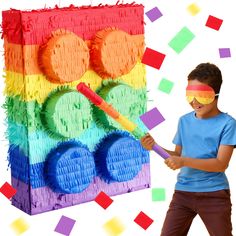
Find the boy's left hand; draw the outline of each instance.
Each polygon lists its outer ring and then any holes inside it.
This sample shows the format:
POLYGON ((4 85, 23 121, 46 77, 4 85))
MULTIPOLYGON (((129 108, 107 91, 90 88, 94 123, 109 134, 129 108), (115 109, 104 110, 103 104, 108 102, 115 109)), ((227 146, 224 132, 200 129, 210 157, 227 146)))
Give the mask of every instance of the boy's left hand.
POLYGON ((184 159, 180 156, 171 156, 165 160, 165 164, 170 168, 173 170, 179 169, 180 168, 184 166, 184 159))

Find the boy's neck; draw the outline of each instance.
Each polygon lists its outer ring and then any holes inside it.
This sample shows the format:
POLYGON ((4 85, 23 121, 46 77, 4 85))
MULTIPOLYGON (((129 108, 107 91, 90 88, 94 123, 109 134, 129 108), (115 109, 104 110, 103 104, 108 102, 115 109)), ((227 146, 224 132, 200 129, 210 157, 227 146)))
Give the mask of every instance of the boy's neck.
POLYGON ((195 116, 200 119, 206 119, 214 117, 220 114, 222 112, 217 108, 219 107, 217 107, 213 109, 208 111, 207 113, 200 115, 202 114, 196 114, 195 112, 195 116))

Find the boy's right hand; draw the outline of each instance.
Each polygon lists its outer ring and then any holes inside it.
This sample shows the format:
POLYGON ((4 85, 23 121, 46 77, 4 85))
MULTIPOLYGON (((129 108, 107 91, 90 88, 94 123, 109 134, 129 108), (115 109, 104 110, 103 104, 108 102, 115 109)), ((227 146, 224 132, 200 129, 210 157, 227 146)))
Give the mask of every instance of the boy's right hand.
POLYGON ((143 147, 148 150, 152 150, 152 148, 155 143, 155 141, 149 133, 147 134, 140 139, 140 141, 143 147))

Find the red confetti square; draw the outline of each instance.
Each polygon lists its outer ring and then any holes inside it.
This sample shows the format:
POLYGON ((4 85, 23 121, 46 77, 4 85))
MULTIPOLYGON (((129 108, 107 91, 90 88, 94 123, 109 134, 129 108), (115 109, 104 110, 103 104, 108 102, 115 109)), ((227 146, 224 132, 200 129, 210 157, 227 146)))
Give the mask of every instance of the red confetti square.
POLYGON ((209 16, 207 20, 206 25, 206 26, 218 31, 220 28, 223 22, 223 20, 210 15, 209 16))
POLYGON ((166 55, 154 50, 147 47, 145 51, 142 59, 142 63, 148 65, 157 69, 161 69, 160 68, 163 62, 166 55))
POLYGON ((0 191, 3 195, 9 199, 11 198, 16 194, 17 190, 12 187, 11 185, 6 182, 5 182, 0 189, 0 191))
POLYGON ((136 223, 145 230, 153 223, 153 220, 151 218, 141 211, 138 215, 134 220, 135 224, 136 223))
POLYGON ((101 191, 96 197, 95 200, 99 205, 105 209, 106 209, 110 206, 113 201, 108 195, 101 191))

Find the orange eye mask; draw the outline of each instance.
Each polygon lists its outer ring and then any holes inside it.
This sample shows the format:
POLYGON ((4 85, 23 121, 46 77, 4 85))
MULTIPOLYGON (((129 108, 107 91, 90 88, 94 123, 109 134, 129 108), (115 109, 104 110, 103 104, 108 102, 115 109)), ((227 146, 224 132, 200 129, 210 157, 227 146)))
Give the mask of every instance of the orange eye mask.
POLYGON ((215 94, 214 89, 207 85, 188 85, 186 89, 186 97, 188 102, 191 103, 194 99, 194 98, 200 103, 204 105, 206 105, 212 103, 214 100, 216 95, 218 95, 219 94, 215 94))

